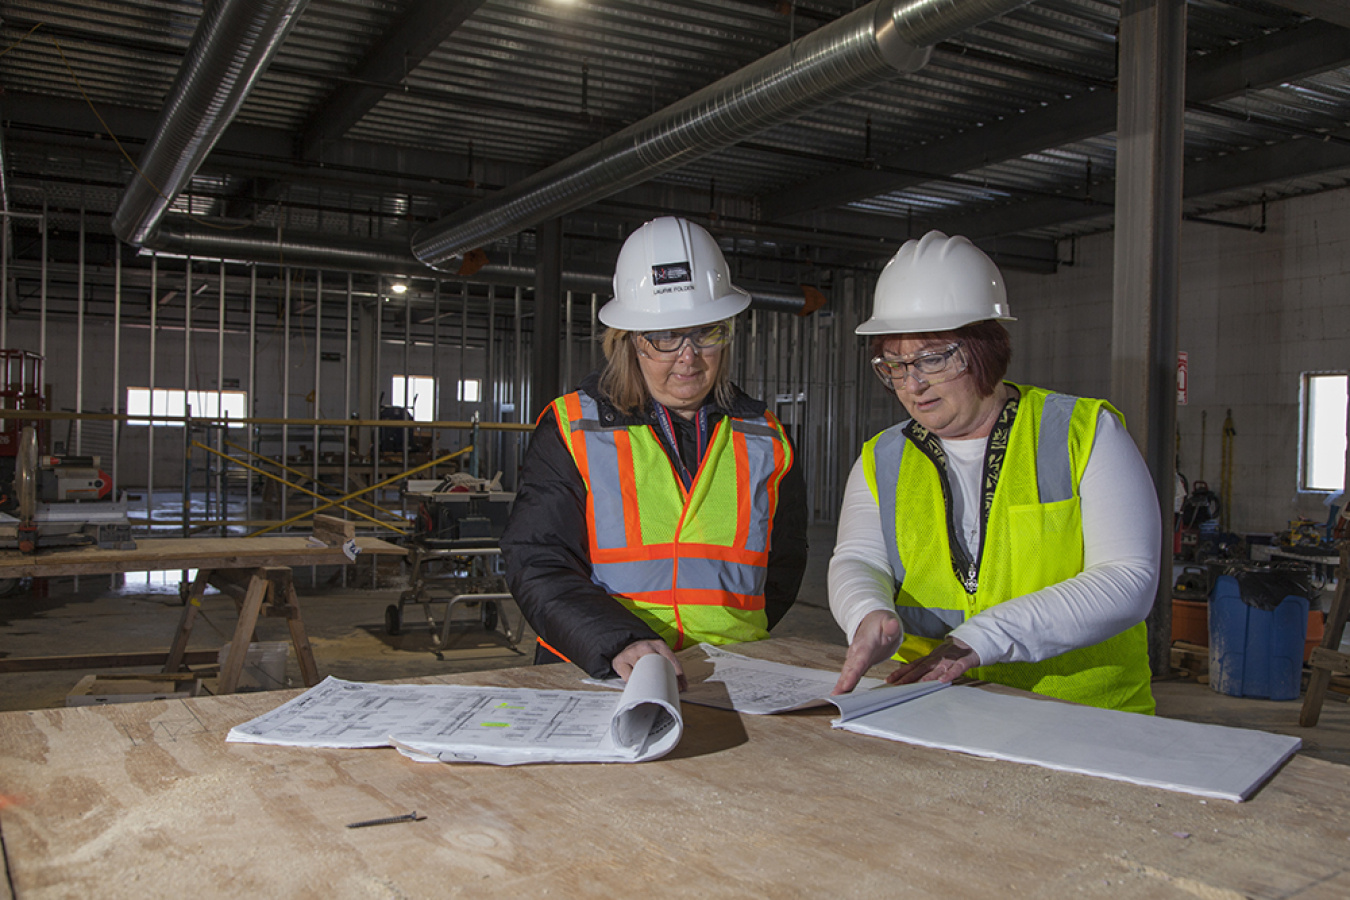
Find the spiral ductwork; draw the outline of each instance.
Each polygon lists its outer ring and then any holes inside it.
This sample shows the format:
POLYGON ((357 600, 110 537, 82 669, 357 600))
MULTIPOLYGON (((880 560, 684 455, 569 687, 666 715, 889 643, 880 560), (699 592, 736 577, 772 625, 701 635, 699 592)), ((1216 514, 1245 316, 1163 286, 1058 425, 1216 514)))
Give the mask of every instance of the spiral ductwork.
POLYGON ((643 120, 481 202, 430 225, 413 236, 412 253, 427 265, 441 265, 461 254, 619 192, 820 107, 926 65, 933 44, 1030 1, 1026 0, 876 0, 643 120))
POLYGON ((207 3, 166 101, 155 134, 143 152, 134 175, 112 219, 112 229, 119 239, 138 247, 145 243, 235 116, 253 86, 298 19, 309 0, 217 0, 207 3))
MULTIPOLYGON (((710 86, 482 202, 427 227, 412 236, 413 261, 404 248, 372 248, 370 242, 323 235, 277 237, 266 229, 219 230, 165 221, 165 214, 229 125, 250 90, 303 11, 309 0, 217 0, 206 5, 157 127, 112 220, 114 233, 129 244, 204 256, 323 268, 415 274, 451 261, 463 253, 611 195, 817 108, 926 65, 932 44, 1021 6, 1030 0, 876 0, 710 86)), ((798 302, 790 295, 775 307, 768 297, 762 308, 791 308, 798 302)), ((488 273, 479 273, 481 281, 496 280, 488 273)))
POLYGON ((220 259, 270 265, 394 275, 424 275, 428 272, 424 265, 409 256, 403 242, 382 242, 360 237, 343 237, 330 234, 286 232, 279 235, 276 230, 258 226, 239 228, 213 228, 192 217, 173 215, 165 218, 153 234, 142 245, 148 249, 207 259, 220 259))
MULTIPOLYGON (((404 242, 380 242, 365 238, 336 238, 330 234, 286 232, 282 236, 267 228, 213 229, 188 216, 167 216, 144 246, 148 249, 205 259, 217 259, 258 264, 384 275, 427 276, 427 267, 407 254, 404 242)), ((825 299, 816 289, 804 286, 800 292, 786 292, 770 288, 749 286, 753 309, 807 315, 822 305, 825 299)), ((534 266, 526 264, 489 264, 462 279, 475 283, 514 287, 534 287, 536 274, 534 266)), ((612 294, 612 273, 563 271, 562 289, 608 297, 612 294)), ((462 277, 442 272, 438 277, 452 281, 462 277)))

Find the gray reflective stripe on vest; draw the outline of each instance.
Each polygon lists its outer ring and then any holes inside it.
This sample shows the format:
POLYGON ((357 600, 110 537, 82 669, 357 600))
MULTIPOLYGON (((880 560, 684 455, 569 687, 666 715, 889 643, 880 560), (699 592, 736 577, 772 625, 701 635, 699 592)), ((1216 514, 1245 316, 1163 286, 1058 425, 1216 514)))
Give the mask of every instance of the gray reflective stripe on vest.
POLYGON ((1068 448, 1068 440, 1074 407, 1078 398, 1067 394, 1051 393, 1046 397, 1041 416, 1037 448, 1037 471, 1039 500, 1043 505, 1069 499, 1073 497, 1073 479, 1068 448))
MULTIPOLYGON (((874 446, 875 477, 882 529, 896 585, 903 583, 905 568, 899 554, 896 530, 896 499, 900 466, 908 440, 903 431, 908 424, 908 419, 883 433, 874 446)), ((932 638, 942 638, 965 620, 965 609, 941 609, 897 604, 896 609, 906 634, 932 638)))
MULTIPOLYGON (((1068 438, 1077 397, 1052 392, 1046 396, 1042 411, 1036 452, 1037 456, 1038 495, 1041 503, 1051 503, 1073 498, 1073 477, 1068 448, 1068 438)), ((903 581, 905 569, 899 554, 896 530, 896 496, 900 466, 908 439, 902 433, 907 421, 885 431, 874 446, 875 475, 883 534, 897 584, 903 581)), ((965 620, 965 611, 898 605, 897 610, 907 633, 931 637, 942 637, 965 620)))
POLYGON ((874 445, 874 474, 883 535, 896 585, 902 581, 905 569, 898 553, 898 536, 896 532, 896 497, 901 460, 908 440, 903 431, 910 420, 906 420, 882 433, 874 445))
POLYGON ((963 610, 936 609, 932 608, 897 605, 896 610, 902 623, 905 634, 933 638, 943 638, 953 629, 965 622, 965 614, 963 610))
MULTIPOLYGON (((581 418, 570 423, 570 431, 583 433, 590 476, 589 488, 595 512, 594 523, 596 546, 601 549, 620 549, 628 544, 617 446, 611 436, 627 427, 606 427, 599 422, 599 407, 593 397, 578 391, 581 418)), ((741 421, 727 417, 722 422, 745 436, 749 466, 748 476, 750 485, 766 485, 774 470, 776 442, 780 439, 779 433, 763 417, 741 421)), ((768 490, 752 490, 750 520, 744 548, 753 552, 765 552, 768 547, 771 520, 768 490)))
POLYGON ((778 433, 773 427, 767 424, 767 420, 761 417, 749 420, 729 419, 734 430, 750 435, 768 437, 777 439, 778 433))
POLYGON ((592 580, 611 594, 621 594, 669 590, 673 580, 673 559, 615 563, 592 563, 592 580))
POLYGON ((678 561, 678 573, 673 572, 675 561, 670 559, 615 563, 593 563, 593 579, 612 593, 629 594, 643 592, 670 590, 673 582, 678 589, 720 590, 743 595, 757 596, 762 593, 766 574, 765 567, 698 558, 683 558, 678 561))
POLYGON ((572 423, 572 430, 584 432, 603 432, 612 431, 616 429, 602 425, 599 421, 589 419, 583 419, 572 423))
MULTIPOLYGON (((590 478, 592 501, 594 505, 593 523, 596 546, 602 549, 623 548, 627 543, 622 492, 616 487, 621 483, 617 447, 612 440, 586 440, 586 455, 590 478), (611 490, 594 490, 596 484, 616 486, 611 490)), ((578 393, 583 418, 570 423, 571 431, 589 431, 598 425, 598 407, 594 399, 583 393, 578 393)))
MULTIPOLYGON (((748 479, 751 485, 767 484, 775 468, 775 448, 780 434, 763 419, 749 420, 738 420, 724 419, 734 431, 745 435, 749 465, 748 479)), ((764 552, 768 549, 770 518, 770 498, 768 490, 751 490, 751 512, 749 532, 746 538, 745 549, 755 552, 764 552)))

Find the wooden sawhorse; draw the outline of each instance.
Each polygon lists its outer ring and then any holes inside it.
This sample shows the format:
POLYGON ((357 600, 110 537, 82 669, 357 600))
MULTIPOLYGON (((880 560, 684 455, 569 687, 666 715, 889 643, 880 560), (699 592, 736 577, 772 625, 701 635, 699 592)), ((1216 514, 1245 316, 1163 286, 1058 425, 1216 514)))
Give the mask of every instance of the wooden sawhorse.
MULTIPOLYGON (((186 645, 207 583, 227 586, 229 570, 239 571, 245 583, 234 594, 240 601, 240 620, 221 679, 230 691, 236 689, 258 614, 281 615, 288 618, 303 677, 310 687, 318 682, 318 672, 304 631, 288 567, 348 565, 353 561, 342 547, 301 535, 264 536, 258 537, 166 538, 137 539, 134 549, 108 549, 89 547, 41 550, 36 554, 0 551, 0 578, 84 576, 147 571, 197 571, 170 654, 99 654, 98 667, 165 665, 166 673, 178 672, 187 656, 186 645)), ((353 537, 358 554, 406 556, 407 549, 372 537, 353 537)), ((39 671, 45 668, 68 668, 73 656, 23 661, 28 665, 7 671, 39 671)))
POLYGON ((1350 537, 1339 540, 1339 564, 1337 570, 1337 586, 1320 646, 1313 650, 1309 659, 1311 673, 1299 720, 1301 725, 1311 727, 1318 723, 1322 706, 1333 672, 1350 673, 1350 655, 1338 652, 1350 614, 1350 591, 1346 588, 1350 579, 1350 537))
POLYGON ((238 687, 249 645, 253 641, 257 620, 260 615, 286 618, 302 676, 307 688, 316 685, 320 680, 312 649, 305 632, 290 567, 267 566, 249 570, 199 570, 194 580, 164 669, 166 673, 179 672, 205 589, 208 584, 232 595, 239 609, 239 618, 217 685, 217 693, 233 693, 238 687))

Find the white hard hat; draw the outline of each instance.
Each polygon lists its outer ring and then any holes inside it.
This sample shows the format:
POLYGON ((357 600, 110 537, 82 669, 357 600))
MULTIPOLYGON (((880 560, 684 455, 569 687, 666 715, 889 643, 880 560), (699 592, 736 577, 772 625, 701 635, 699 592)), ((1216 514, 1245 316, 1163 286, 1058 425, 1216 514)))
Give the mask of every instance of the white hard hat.
POLYGON ((615 297, 598 311, 601 323, 623 331, 651 331, 692 327, 713 323, 735 316, 751 305, 750 293, 732 285, 726 260, 712 236, 700 226, 677 217, 660 217, 646 223, 627 238, 618 256, 613 283, 615 297))
POLYGON ((871 317, 855 330, 860 335, 947 331, 978 321, 994 319, 1012 321, 1002 277, 994 262, 964 236, 949 237, 939 231, 931 231, 920 239, 907 241, 886 265, 877 280, 871 317))

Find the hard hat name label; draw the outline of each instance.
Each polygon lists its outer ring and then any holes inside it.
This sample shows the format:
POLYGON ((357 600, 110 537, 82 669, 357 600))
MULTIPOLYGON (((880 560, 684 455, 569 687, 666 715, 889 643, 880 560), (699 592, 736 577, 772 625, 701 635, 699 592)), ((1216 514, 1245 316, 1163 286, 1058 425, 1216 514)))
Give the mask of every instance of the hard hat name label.
POLYGON ((692 270, 688 261, 676 263, 652 266, 653 283, 657 285, 692 281, 692 270))

